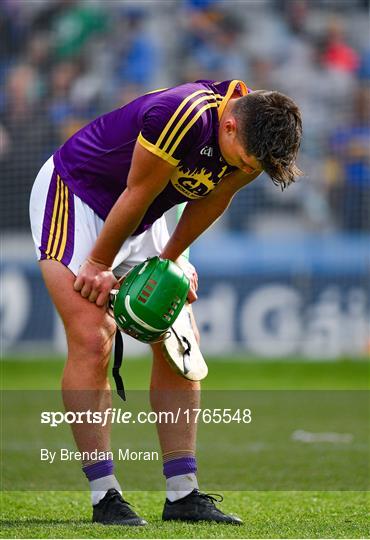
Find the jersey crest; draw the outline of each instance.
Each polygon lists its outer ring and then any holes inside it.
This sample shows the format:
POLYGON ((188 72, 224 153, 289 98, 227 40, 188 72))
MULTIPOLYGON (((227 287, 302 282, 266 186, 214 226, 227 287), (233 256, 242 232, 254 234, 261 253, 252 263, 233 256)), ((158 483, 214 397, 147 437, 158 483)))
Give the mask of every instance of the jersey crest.
POLYGON ((214 189, 221 180, 228 168, 226 164, 221 170, 217 176, 211 171, 209 171, 204 167, 191 170, 187 168, 177 167, 171 178, 171 182, 175 189, 190 199, 198 199, 205 196, 214 189))

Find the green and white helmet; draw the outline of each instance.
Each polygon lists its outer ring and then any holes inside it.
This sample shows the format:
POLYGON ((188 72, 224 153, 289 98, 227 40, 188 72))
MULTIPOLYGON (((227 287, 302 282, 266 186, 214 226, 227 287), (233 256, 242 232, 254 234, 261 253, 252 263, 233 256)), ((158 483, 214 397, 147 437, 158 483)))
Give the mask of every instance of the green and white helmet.
POLYGON ((185 303, 189 289, 189 281, 180 267, 170 260, 153 257, 133 268, 127 275, 113 301, 113 311, 115 320, 120 330, 143 342, 148 343, 160 340, 175 321, 185 303))

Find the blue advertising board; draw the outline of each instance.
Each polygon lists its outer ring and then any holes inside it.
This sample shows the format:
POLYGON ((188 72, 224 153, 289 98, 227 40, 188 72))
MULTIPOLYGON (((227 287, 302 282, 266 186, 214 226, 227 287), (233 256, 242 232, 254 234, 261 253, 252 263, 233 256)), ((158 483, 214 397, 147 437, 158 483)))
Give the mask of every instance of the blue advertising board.
MULTIPOLYGON (((198 240, 192 248, 191 261, 196 265, 199 275, 199 299, 194 305, 194 310, 202 336, 202 349, 205 354, 224 355, 241 353, 265 357, 301 356, 311 358, 335 358, 343 356, 363 356, 369 352, 370 338, 369 308, 370 302, 370 236, 297 237, 288 239, 259 239, 255 236, 219 235, 198 240)), ((1 336, 3 351, 10 354, 16 352, 24 354, 63 352, 65 348, 62 326, 51 304, 35 260, 8 260, 4 257, 0 268, 2 284, 1 305, 1 336)), ((126 349, 129 354, 141 353, 147 349, 142 345, 128 338, 126 349)))

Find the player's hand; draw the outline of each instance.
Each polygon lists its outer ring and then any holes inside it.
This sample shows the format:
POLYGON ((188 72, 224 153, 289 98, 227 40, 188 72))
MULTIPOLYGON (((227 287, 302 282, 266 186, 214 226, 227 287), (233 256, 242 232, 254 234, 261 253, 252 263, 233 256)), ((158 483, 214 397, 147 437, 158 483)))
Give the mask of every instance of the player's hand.
POLYGON ((180 267, 190 282, 190 287, 187 299, 189 303, 192 303, 198 299, 198 297, 196 293, 198 288, 198 277, 197 272, 194 266, 184 257, 180 257, 176 262, 180 267))
POLYGON ((100 307, 104 306, 107 302, 111 289, 115 287, 118 282, 110 268, 102 264, 87 259, 81 266, 80 268, 74 284, 74 290, 80 292, 81 296, 100 307))

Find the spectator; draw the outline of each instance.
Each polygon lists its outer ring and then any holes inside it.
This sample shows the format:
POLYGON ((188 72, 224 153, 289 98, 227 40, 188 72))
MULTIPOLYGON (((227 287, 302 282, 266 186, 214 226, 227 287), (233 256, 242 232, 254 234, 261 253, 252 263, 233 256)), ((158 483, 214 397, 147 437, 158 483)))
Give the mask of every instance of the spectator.
POLYGON ((359 66, 359 57, 355 50, 346 42, 344 27, 343 22, 337 18, 332 18, 328 25, 326 42, 322 57, 324 66, 330 69, 341 71, 348 73, 354 73, 359 66))
POLYGON ((330 146, 332 154, 329 171, 332 177, 336 176, 334 185, 331 193, 334 207, 338 222, 344 230, 353 231, 370 230, 370 156, 369 152, 370 144, 370 90, 367 85, 359 87, 355 97, 353 118, 350 124, 335 130, 330 139, 330 146))
POLYGON ((53 27, 55 43, 55 53, 58 58, 68 58, 77 56, 81 53, 83 48, 94 35, 101 33, 107 30, 107 25, 108 21, 105 12, 95 5, 84 2, 80 4, 74 0, 70 0, 65 3, 65 9, 55 16, 53 27))
POLYGON ((122 26, 123 30, 121 39, 123 44, 118 65, 118 75, 121 83, 135 85, 140 93, 142 88, 144 91, 150 86, 150 82, 155 76, 155 72, 157 65, 157 53, 155 45, 146 27, 146 12, 142 9, 137 8, 126 10, 122 13, 123 22, 122 26))
POLYGON ((370 47, 368 47, 361 53, 360 63, 358 73, 359 80, 369 83, 370 79, 370 47))
POLYGON ((85 123, 82 119, 79 126, 77 116, 77 112, 74 107, 70 96, 72 85, 77 76, 79 68, 76 62, 64 61, 55 65, 51 71, 49 97, 47 101, 47 109, 48 115, 58 133, 59 143, 63 142, 75 131, 85 123), (71 128, 71 123, 75 127, 71 128))
POLYGON ((47 158, 56 144, 56 137, 52 126, 40 104, 39 93, 39 81, 36 70, 27 64, 21 64, 12 68, 9 75, 5 91, 6 108, 0 117, 0 126, 6 143, 1 145, 0 154, 0 166, 1 172, 0 195, 1 206, 0 217, 0 228, 10 228, 15 226, 28 228, 28 207, 29 189, 38 170, 41 162, 47 158))
POLYGON ((237 17, 232 14, 221 11, 217 4, 207 2, 191 10, 186 20, 182 56, 186 62, 181 67, 184 72, 182 76, 183 80, 194 80, 199 78, 220 80, 227 78, 233 79, 236 74, 247 73, 247 59, 243 53, 240 37, 244 31, 244 21, 240 21, 237 17))

